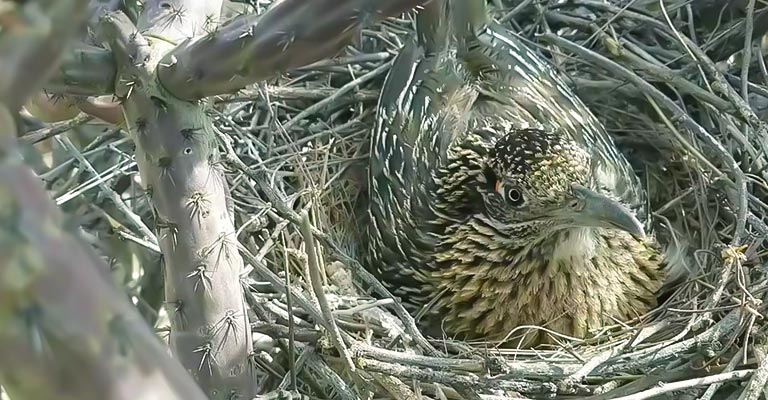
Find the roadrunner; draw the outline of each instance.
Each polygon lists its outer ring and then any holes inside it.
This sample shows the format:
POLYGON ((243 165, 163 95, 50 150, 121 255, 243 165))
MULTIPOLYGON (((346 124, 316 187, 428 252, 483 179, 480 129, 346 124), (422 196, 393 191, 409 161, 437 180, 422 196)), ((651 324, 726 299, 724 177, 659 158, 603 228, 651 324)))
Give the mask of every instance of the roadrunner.
MULTIPOLYGON (((368 256, 370 266, 414 315, 419 315, 426 331, 467 339, 501 340, 520 326, 538 325, 558 333, 582 338, 595 328, 638 317, 656 306, 656 294, 666 277, 666 259, 650 233, 645 194, 636 175, 599 122, 550 66, 515 35, 488 18, 485 0, 433 1, 417 14, 417 33, 396 58, 382 90, 371 146, 368 256)), ((524 346, 551 342, 551 336, 540 330, 525 335, 524 346)))

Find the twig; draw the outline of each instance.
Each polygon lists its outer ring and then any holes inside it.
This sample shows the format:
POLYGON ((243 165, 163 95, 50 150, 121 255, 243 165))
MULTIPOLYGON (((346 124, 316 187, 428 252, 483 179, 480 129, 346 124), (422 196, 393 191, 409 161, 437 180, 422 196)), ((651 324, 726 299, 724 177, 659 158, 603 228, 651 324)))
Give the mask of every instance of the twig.
POLYGON ((641 400, 653 398, 656 396, 675 391, 710 384, 744 379, 752 374, 754 370, 743 370, 713 375, 705 377, 670 383, 665 383, 654 388, 642 392, 627 396, 617 398, 614 400, 641 400))
POLYGON ((661 347, 655 346, 632 353, 625 354, 620 357, 626 360, 608 365, 603 365, 595 370, 602 374, 609 374, 637 370, 641 370, 651 368, 655 365, 660 365, 673 359, 679 359, 681 354, 696 346, 700 343, 706 343, 715 340, 720 340, 734 333, 740 325, 741 319, 744 312, 739 309, 734 309, 716 324, 710 328, 698 335, 675 344, 661 347))
POLYGON ((748 382, 744 390, 739 397, 738 400, 757 400, 766 388, 766 382, 768 382, 768 357, 764 357, 760 364, 748 382))
POLYGON ((392 376, 376 374, 371 374, 371 377, 391 395, 394 400, 417 400, 420 398, 406 385, 400 380, 392 376))
MULTIPOLYGON (((605 57, 551 33, 542 34, 542 38, 572 52, 602 68, 622 77, 635 85, 663 106, 673 114, 672 120, 682 124, 687 129, 702 139, 717 152, 724 163, 730 168, 738 194, 739 213, 743 215, 745 222, 748 210, 746 206, 747 192, 744 174, 728 150, 704 128, 695 121, 676 104, 650 84, 630 71, 605 57)), ((741 233, 735 232, 734 239, 740 239, 741 233)), ((738 246, 738 242, 734 240, 734 246, 738 246)), ((743 223, 739 226, 743 229, 743 223)))
POLYGON ((349 82, 340 88, 331 96, 318 102, 302 111, 284 124, 283 129, 287 131, 296 123, 317 112, 327 106, 336 102, 339 98, 343 97, 346 93, 356 89, 361 85, 379 76, 390 69, 392 62, 387 62, 373 70, 349 82))
POLYGON ((749 92, 748 88, 749 76, 749 70, 752 54, 752 36, 754 28, 754 18, 755 0, 749 0, 746 8, 745 27, 744 47, 743 52, 741 70, 741 94, 744 101, 748 103, 749 99, 749 92))
POLYGON ((288 399, 293 400, 310 400, 310 397, 302 394, 297 391, 276 390, 262 395, 255 396, 250 400, 284 400, 288 399))
POLYGON ((448 371, 483 374, 483 373, 502 374, 515 377, 526 378, 547 377, 551 378, 564 377, 578 371, 579 365, 575 363, 557 363, 541 361, 536 362, 530 361, 519 361, 505 360, 501 358, 455 358, 423 356, 390 350, 357 343, 351 348, 356 358, 367 358, 385 362, 448 371))
MULTIPOLYGON (((726 373, 731 372, 741 363, 742 359, 742 352, 737 351, 729 362, 726 366, 726 368, 721 372, 726 373)), ((723 382, 718 382, 713 384, 708 388, 706 390, 699 400, 710 400, 714 396, 721 386, 722 386, 723 382)))
POLYGON ((76 127, 87 123, 93 120, 95 117, 85 114, 81 114, 72 119, 54 124, 50 126, 26 133, 18 139, 21 144, 32 144, 40 142, 55 136, 66 132, 76 127))
MULTIPOLYGON (((314 100, 316 101, 326 99, 337 94, 340 89, 334 88, 311 88, 295 87, 267 86, 266 89, 269 95, 272 100, 314 100)), ((336 100, 348 100, 358 102, 376 102, 378 99, 378 92, 373 90, 362 90, 358 89, 351 93, 347 93, 336 100)), ((234 96, 217 101, 217 103, 251 102, 262 97, 257 91, 256 93, 248 94, 244 96, 234 96)))
POLYGON ((320 358, 315 352, 309 355, 306 361, 306 369, 313 372, 316 375, 323 379, 320 381, 331 386, 336 394, 337 393, 341 400, 359 400, 359 397, 355 393, 343 379, 320 358))
POLYGON ((591 359, 586 363, 580 369, 568 376, 566 380, 572 383, 576 383, 580 382, 596 368, 608 360, 621 353, 623 349, 622 343, 616 343, 614 347, 599 354, 591 359))
MULTIPOLYGON (((255 181, 260 190, 266 195, 271 204, 281 216, 297 226, 301 226, 301 217, 290 208, 285 205, 285 201, 280 196, 272 187, 263 172, 256 171, 245 164, 237 154, 233 147, 231 138, 224 135, 219 135, 227 150, 225 158, 236 166, 242 172, 255 181)), ((352 267, 354 272, 359 276, 379 294, 390 299, 395 299, 393 295, 372 275, 361 266, 358 262, 341 251, 326 234, 313 228, 313 234, 326 247, 332 250, 336 256, 352 267)), ((403 307, 398 301, 393 302, 393 308, 397 316, 402 319, 408 332, 423 350, 432 355, 441 354, 424 337, 418 329, 414 319, 403 307)))
POLYGON ((312 226, 307 212, 302 213, 301 230, 304 239, 309 269, 310 282, 318 303, 333 343, 341 355, 347 367, 350 371, 355 371, 355 367, 348 349, 342 337, 334 317, 327 300, 323 287, 323 278, 321 275, 317 252, 314 242, 314 237, 312 231, 312 226))
POLYGON ((144 223, 139 216, 135 214, 115 192, 112 188, 108 186, 101 176, 84 156, 81 154, 68 137, 58 137, 56 138, 63 147, 67 149, 70 154, 77 159, 81 166, 93 174, 104 194, 110 198, 118 210, 125 215, 144 236, 144 239, 148 240, 153 246, 158 246, 156 235, 144 223))
POLYGON ((355 361, 362 370, 381 373, 398 377, 445 384, 454 387, 463 387, 481 391, 490 391, 496 389, 519 392, 525 394, 548 395, 557 393, 586 395, 585 391, 574 388, 559 387, 553 383, 521 380, 515 380, 505 376, 489 378, 482 378, 478 376, 439 371, 383 362, 367 358, 360 358, 355 361))

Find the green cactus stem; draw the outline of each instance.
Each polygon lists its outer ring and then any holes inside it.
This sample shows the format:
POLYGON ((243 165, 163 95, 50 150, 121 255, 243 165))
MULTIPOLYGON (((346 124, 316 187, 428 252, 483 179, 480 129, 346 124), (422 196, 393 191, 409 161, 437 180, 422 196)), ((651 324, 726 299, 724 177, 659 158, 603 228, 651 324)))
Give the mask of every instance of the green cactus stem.
POLYGON ((358 36, 361 29, 385 18, 397 15, 428 2, 428 0, 345 0, 284 0, 275 4, 263 15, 245 15, 234 19, 203 38, 180 45, 160 62, 157 74, 165 88, 181 99, 193 100, 235 91, 255 82, 271 77, 278 73, 310 64, 316 61, 333 56, 358 36))
POLYGON ((111 94, 114 90, 116 71, 115 61, 111 51, 98 47, 82 44, 76 44, 62 55, 61 64, 45 85, 45 89, 49 92, 66 95, 97 96, 111 94))
MULTIPOLYGON (((154 206, 157 234, 164 257, 166 308, 171 318, 170 346, 172 351, 211 399, 250 398, 256 394, 248 357, 252 351, 250 325, 241 282, 244 265, 238 249, 232 217, 227 207, 228 185, 220 165, 216 139, 207 102, 193 103, 177 99, 158 84, 154 74, 158 61, 173 45, 159 37, 164 33, 156 28, 151 35, 143 36, 124 13, 118 12, 105 16, 102 31, 118 62, 118 81, 115 92, 122 100, 128 130, 136 145, 136 157, 143 185, 154 206)), ((149 2, 145 10, 150 16, 160 12, 152 9, 155 3, 149 2)), ((181 26, 169 24, 171 36, 177 34, 181 26)))
POLYGON ((79 30, 85 21, 88 0, 40 0, 21 2, 0 2, 0 87, 0 101, 6 104, 12 112, 20 109, 28 96, 42 88, 47 77, 58 68, 60 56, 65 50, 70 38, 79 30))
POLYGON ((0 179, 0 383, 13 399, 114 400, 145 398, 184 399, 205 399, 202 393, 177 362, 168 356, 159 340, 118 288, 114 287, 109 277, 109 268, 73 233, 66 230, 63 216, 48 196, 39 180, 17 155, 14 136, 8 133, 15 130, 12 114, 0 103, 0 179))

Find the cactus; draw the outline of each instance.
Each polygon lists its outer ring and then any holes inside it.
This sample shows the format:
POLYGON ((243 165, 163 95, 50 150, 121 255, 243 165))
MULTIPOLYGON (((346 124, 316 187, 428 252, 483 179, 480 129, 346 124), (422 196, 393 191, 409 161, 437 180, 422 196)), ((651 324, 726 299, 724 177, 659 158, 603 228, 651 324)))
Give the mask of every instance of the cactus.
POLYGON ((105 264, 71 232, 65 229, 64 217, 48 198, 39 180, 19 156, 15 135, 18 129, 15 114, 20 106, 41 86, 52 71, 67 39, 77 30, 84 19, 85 1, 54 0, 20 3, 0 3, 0 47, 4 56, 0 64, 0 384, 13 399, 132 399, 161 396, 170 399, 203 399, 204 395, 176 361, 166 355, 159 341, 126 298, 111 285, 105 264))
POLYGON ((87 44, 76 44, 62 56, 61 65, 55 73, 46 84, 46 89, 54 93, 60 93, 64 92, 73 95, 96 96, 111 93, 114 86, 116 68, 113 56, 108 50, 87 44))
POLYGON ((0 255, 0 381, 12 399, 42 399, 125 400, 160 396, 166 399, 205 399, 204 395, 176 361, 166 355, 160 342, 126 298, 112 286, 107 274, 108 268, 70 232, 63 228, 62 215, 48 199, 39 180, 14 154, 13 139, 7 135, 15 129, 10 113, 0 105, 0 131, 5 133, 0 140, 0 255))
POLYGON ((385 1, 359 0, 340 1, 336 0, 283 0, 273 5, 265 15, 245 15, 238 17, 199 40, 180 45, 165 57, 158 71, 158 75, 163 85, 179 98, 190 100, 231 92, 250 84, 270 77, 279 72, 304 66, 324 58, 332 56, 355 39, 360 29, 385 17, 396 15, 427 2, 426 0, 389 0, 385 1))
MULTIPOLYGON (((126 129, 134 141, 142 184, 153 205, 158 241, 164 257, 166 308, 171 318, 170 350, 211 399, 252 398, 257 392, 249 364, 252 348, 249 318, 241 282, 244 267, 235 233, 234 218, 228 208, 228 185, 219 162, 218 146, 210 114, 210 96, 231 92, 284 71, 330 57, 353 40, 362 27, 386 17, 397 15, 428 0, 316 0, 284 0, 277 2, 263 15, 244 15, 218 27, 221 2, 200 0, 147 0, 137 15, 134 2, 103 1, 91 3, 89 16, 91 36, 85 37, 63 61, 60 68, 44 86, 48 91, 64 95, 114 95, 122 106, 126 129)), ((75 25, 69 29, 71 35, 80 31, 75 25)), ((92 316, 104 323, 102 314, 92 316)))
MULTIPOLYGON (((154 206, 157 235, 164 255, 166 306, 172 322, 170 345, 174 353, 203 387, 210 398, 231 398, 232 394, 253 396, 254 390, 247 358, 252 350, 249 320, 240 284, 243 262, 238 250, 232 218, 227 207, 227 183, 222 170, 218 166, 217 144, 206 102, 192 103, 179 100, 167 92, 154 78, 154 72, 165 43, 144 37, 125 14, 118 12, 103 17, 103 33, 120 65, 116 91, 122 100, 127 129, 136 144, 136 157, 143 185, 154 206)), ((155 3, 148 3, 145 12, 153 16, 155 3)), ((161 35, 163 31, 154 31, 153 35, 161 35)))

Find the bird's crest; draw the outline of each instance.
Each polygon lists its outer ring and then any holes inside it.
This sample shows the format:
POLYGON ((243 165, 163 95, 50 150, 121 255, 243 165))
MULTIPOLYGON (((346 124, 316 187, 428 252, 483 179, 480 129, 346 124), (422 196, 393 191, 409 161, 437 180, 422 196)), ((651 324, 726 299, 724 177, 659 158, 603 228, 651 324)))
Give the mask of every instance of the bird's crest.
POLYGON ((579 145, 562 132, 530 128, 526 129, 515 129, 500 135, 498 140, 489 152, 489 165, 500 178, 530 188, 545 188, 558 189, 575 182, 584 183, 585 177, 589 176, 590 161, 589 156, 579 145))

